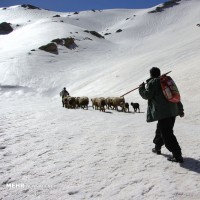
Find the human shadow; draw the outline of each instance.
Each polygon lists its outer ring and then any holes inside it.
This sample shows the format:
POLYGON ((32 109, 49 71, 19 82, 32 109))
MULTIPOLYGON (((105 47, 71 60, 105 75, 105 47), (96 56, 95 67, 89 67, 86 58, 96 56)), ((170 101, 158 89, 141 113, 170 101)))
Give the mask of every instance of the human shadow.
MULTIPOLYGON (((183 157, 184 161, 183 163, 179 163, 180 165, 180 167, 187 169, 187 170, 195 172, 200 174, 200 160, 197 160, 193 158, 189 157, 183 157)), ((168 158, 171 157, 170 155, 166 154, 160 154, 168 158)))

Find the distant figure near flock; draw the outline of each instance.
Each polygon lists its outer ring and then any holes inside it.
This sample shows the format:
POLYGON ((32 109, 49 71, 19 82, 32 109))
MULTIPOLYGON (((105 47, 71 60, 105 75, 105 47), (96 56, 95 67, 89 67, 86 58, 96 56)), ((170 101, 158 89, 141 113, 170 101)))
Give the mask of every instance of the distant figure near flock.
POLYGON ((62 102, 64 108, 64 98, 68 96, 69 96, 69 92, 67 91, 65 87, 64 87, 62 91, 60 93, 61 98, 62 96, 62 102))
POLYGON ((65 87, 64 87, 62 91, 61 90, 60 95, 62 98, 62 103, 63 107, 70 109, 80 108, 84 109, 84 108, 88 109, 89 102, 89 98, 84 96, 82 97, 74 97, 70 96, 69 92, 67 91, 65 87))

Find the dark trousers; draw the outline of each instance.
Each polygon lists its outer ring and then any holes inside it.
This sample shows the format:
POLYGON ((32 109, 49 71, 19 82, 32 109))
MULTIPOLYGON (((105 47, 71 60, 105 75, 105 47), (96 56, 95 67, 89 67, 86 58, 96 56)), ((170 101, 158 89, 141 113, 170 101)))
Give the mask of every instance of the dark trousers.
POLYGON ((153 141, 156 146, 156 149, 161 149, 161 148, 164 144, 166 148, 176 157, 181 156, 181 149, 175 136, 173 133, 173 129, 175 122, 176 117, 169 117, 171 118, 161 119, 163 120, 158 120, 157 126, 156 133, 155 137, 153 141))

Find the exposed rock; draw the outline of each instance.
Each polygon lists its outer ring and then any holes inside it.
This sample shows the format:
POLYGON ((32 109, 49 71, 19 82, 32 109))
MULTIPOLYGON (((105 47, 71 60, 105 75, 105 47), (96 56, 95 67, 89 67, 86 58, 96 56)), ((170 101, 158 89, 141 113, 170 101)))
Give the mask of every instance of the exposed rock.
POLYGON ((112 33, 106 33, 103 35, 110 35, 112 33))
POLYGON ((119 29, 115 32, 117 33, 122 32, 122 29, 119 29))
POLYGON ((37 51, 34 49, 30 50, 33 51, 37 51))
POLYGON ((80 14, 78 12, 74 12, 74 14, 80 14))
POLYGON ((52 16, 55 17, 62 17, 59 15, 54 15, 56 16, 52 16))
POLYGON ((96 10, 92 9, 93 12, 96 12, 94 11, 96 10))
POLYGON ((84 32, 90 33, 91 34, 99 38, 103 38, 104 40, 104 36, 103 36, 97 32, 95 31, 91 31, 85 30, 84 32))
POLYGON ((178 5, 177 1, 178 2, 182 1, 180 0, 171 0, 163 3, 164 8, 173 7, 174 5, 178 5))
POLYGON ((55 43, 49 43, 49 44, 39 47, 39 49, 50 53, 56 53, 57 55, 58 51, 57 46, 55 43))
POLYGON ((29 9, 37 9, 42 10, 40 8, 29 4, 22 4, 21 7, 29 9))
POLYGON ((0 24, 0 34, 8 34, 12 32, 13 30, 13 29, 10 25, 10 23, 4 22, 0 24))
POLYGON ((68 48, 69 48, 73 45, 75 45, 74 38, 63 38, 64 42, 64 46, 68 48))
POLYGON ((54 42, 60 45, 63 45, 63 39, 60 39, 58 38, 53 40, 50 42, 54 42))
POLYGON ((163 8, 161 7, 156 7, 156 9, 152 11, 148 12, 150 13, 154 13, 161 12, 163 11, 163 8))
POLYGON ((86 37, 82 40, 91 40, 92 42, 92 39, 87 37, 86 37))
POLYGON ((104 38, 104 36, 103 36, 97 32, 95 31, 90 31, 91 34, 99 38, 104 38))
MULTIPOLYGON (((52 40, 49 44, 39 47, 39 49, 44 51, 56 54, 58 54, 58 49, 57 45, 61 45, 66 47, 70 49, 73 49, 77 47, 77 46, 74 41, 76 40, 73 38, 59 38, 52 40)), ((35 49, 30 50, 33 51, 35 51, 35 49)))
POLYGON ((162 6, 160 6, 156 7, 156 9, 152 11, 148 12, 151 13, 155 13, 164 11, 166 8, 172 7, 180 4, 178 2, 182 1, 180 0, 171 0, 169 1, 168 1, 162 4, 162 6))
POLYGON ((4 7, 2 10, 6 10, 7 8, 4 7))

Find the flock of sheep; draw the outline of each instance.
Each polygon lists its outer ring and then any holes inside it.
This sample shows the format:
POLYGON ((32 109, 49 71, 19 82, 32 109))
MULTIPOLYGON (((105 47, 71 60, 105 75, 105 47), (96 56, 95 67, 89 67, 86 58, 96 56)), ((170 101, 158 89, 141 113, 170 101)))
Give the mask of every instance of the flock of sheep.
MULTIPOLYGON (((106 97, 108 98, 101 97, 97 97, 91 99, 93 109, 105 112, 106 109, 110 109, 119 111, 119 107, 120 107, 122 112, 129 112, 129 103, 125 102, 125 101, 124 97, 106 97)), ((62 98, 63 107, 70 109, 80 108, 84 109, 88 109, 89 103, 89 98, 84 96, 85 97, 78 97, 66 96, 62 98)), ((131 104, 134 110, 134 112, 140 112, 139 104, 131 102, 131 104)))

